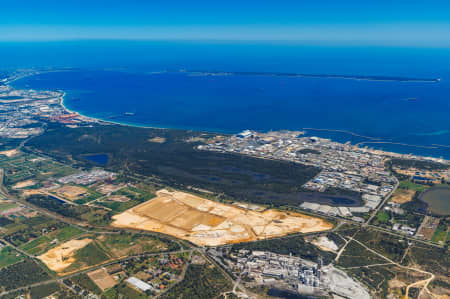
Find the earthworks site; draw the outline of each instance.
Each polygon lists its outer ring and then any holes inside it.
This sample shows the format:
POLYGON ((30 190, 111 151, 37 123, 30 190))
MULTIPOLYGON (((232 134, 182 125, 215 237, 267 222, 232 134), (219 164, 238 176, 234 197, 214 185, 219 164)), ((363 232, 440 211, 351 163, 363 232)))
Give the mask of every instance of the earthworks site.
POLYGON ((329 230, 334 226, 320 218, 314 217, 292 212, 284 212, 270 209, 262 212, 244 209, 236 206, 223 204, 209 200, 187 193, 176 191, 169 191, 164 189, 157 192, 157 197, 113 217, 112 226, 139 229, 163 233, 187 240, 198 245, 215 246, 226 244, 256 240, 282 236, 291 233, 300 232, 304 233, 329 230))

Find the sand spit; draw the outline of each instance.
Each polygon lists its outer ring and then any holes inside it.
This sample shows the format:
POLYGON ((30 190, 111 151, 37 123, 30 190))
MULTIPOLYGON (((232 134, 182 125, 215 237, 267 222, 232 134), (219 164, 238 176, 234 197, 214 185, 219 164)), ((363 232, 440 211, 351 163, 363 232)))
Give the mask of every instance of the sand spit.
POLYGON ((329 230, 334 226, 322 219, 297 213, 268 210, 261 212, 243 209, 235 206, 218 203, 187 193, 176 191, 169 191, 164 189, 157 192, 157 197, 113 217, 114 221, 112 225, 118 227, 133 228, 163 233, 193 242, 198 245, 213 246, 277 237, 296 232, 312 232, 329 230))

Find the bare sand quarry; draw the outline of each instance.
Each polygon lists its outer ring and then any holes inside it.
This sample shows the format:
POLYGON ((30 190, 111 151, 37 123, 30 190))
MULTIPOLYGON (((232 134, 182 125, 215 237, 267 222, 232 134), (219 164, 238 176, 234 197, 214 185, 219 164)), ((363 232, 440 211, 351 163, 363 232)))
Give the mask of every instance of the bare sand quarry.
POLYGON ((60 245, 54 248, 39 256, 38 257, 48 268, 56 272, 61 272, 77 260, 74 257, 75 252, 80 249, 88 245, 93 239, 86 238, 79 240, 71 240, 60 245))
POLYGON ((198 245, 213 246, 277 237, 296 232, 303 233, 330 230, 334 225, 319 218, 291 212, 283 212, 275 210, 267 210, 263 212, 248 210, 236 206, 222 204, 183 192, 175 191, 169 191, 164 189, 157 192, 157 197, 113 217, 112 225, 116 227, 133 228, 163 233, 187 240, 198 245))

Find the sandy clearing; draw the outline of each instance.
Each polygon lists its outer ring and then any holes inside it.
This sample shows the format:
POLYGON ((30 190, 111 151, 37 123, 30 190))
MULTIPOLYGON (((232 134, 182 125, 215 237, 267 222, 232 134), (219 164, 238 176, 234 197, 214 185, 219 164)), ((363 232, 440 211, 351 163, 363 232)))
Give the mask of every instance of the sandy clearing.
POLYGON ((325 251, 337 252, 339 248, 338 247, 333 241, 329 239, 325 236, 320 236, 320 237, 312 241, 311 243, 316 246, 325 251))
POLYGON ((38 257, 48 268, 56 272, 60 272, 69 266, 77 260, 73 257, 76 251, 83 248, 93 241, 92 239, 86 238, 79 240, 71 240, 60 245, 54 248, 39 256, 38 257))
POLYGON ((139 205, 113 217, 112 226, 134 228, 159 232, 190 241, 198 245, 214 246, 226 244, 283 236, 290 233, 299 232, 312 232, 329 230, 334 226, 320 218, 305 215, 298 213, 269 210, 261 212, 244 209, 234 205, 227 205, 208 200, 191 194, 177 191, 169 191, 164 189, 157 192, 157 197, 139 205))
POLYGON ((15 184, 12 188, 15 189, 19 189, 24 188, 35 185, 37 183, 33 180, 24 180, 26 181, 19 182, 15 184))
POLYGON ((150 142, 157 143, 164 143, 166 142, 166 138, 162 137, 155 137, 147 140, 150 142))
POLYGON ((108 197, 108 200, 119 202, 126 202, 130 201, 130 198, 127 197, 122 195, 113 195, 108 197))
POLYGON ((416 191, 412 190, 397 189, 392 198, 391 201, 397 203, 402 204, 411 201, 416 191))
POLYGON ((55 190, 56 193, 60 196, 72 201, 76 200, 84 196, 88 193, 87 189, 81 187, 68 185, 65 185, 55 190))
POLYGON ((17 155, 21 152, 15 149, 10 150, 0 151, 0 155, 3 155, 10 158, 11 157, 17 156, 17 155))

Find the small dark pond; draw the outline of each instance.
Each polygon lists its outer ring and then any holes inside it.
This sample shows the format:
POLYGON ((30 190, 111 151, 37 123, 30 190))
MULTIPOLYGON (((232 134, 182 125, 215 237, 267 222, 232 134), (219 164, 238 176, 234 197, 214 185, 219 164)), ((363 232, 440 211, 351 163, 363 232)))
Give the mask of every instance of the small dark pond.
POLYGON ((92 162, 99 164, 103 166, 107 164, 109 159, 108 155, 104 154, 95 154, 93 155, 88 155, 84 156, 84 158, 92 162))

